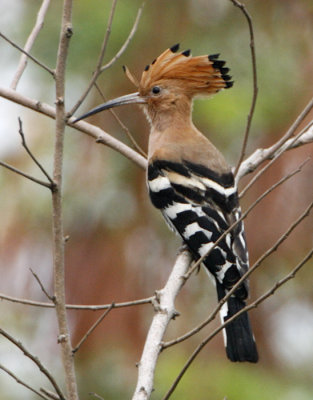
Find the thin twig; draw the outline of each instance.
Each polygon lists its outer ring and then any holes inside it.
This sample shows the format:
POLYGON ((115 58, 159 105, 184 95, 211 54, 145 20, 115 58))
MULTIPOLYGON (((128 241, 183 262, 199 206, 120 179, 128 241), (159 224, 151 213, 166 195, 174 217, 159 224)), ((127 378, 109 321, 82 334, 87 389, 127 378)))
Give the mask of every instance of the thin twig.
POLYGON ((277 250, 280 245, 286 240, 297 226, 308 216, 311 211, 313 207, 313 201, 305 210, 289 227, 284 234, 282 234, 272 247, 268 249, 240 279, 231 289, 217 305, 216 307, 206 319, 199 325, 183 335, 173 340, 166 342, 162 344, 162 350, 166 348, 174 345, 183 341, 196 334, 206 326, 212 321, 213 321, 225 302, 228 300, 242 283, 245 280, 259 267, 264 260, 277 250))
POLYGON ((89 329, 86 333, 78 343, 73 350, 73 354, 74 354, 79 350, 81 346, 86 340, 90 335, 103 320, 108 314, 115 306, 113 302, 110 307, 103 313, 89 329))
POLYGON ((256 64, 256 57, 254 39, 254 31, 253 26, 252 19, 249 13, 244 5, 236 0, 231 0, 232 3, 241 10, 245 17, 247 21, 249 29, 250 41, 251 59, 252 63, 253 83, 253 93, 252 100, 249 113, 247 118, 247 122, 241 153, 237 165, 235 169, 234 175, 236 175, 239 169, 240 165, 243 160, 246 153, 247 144, 251 126, 252 119, 254 114, 258 93, 257 69, 256 64))
MULTIPOLYGON (((128 128, 122 121, 118 116, 114 110, 115 109, 110 108, 109 110, 117 122, 126 134, 133 146, 140 154, 146 158, 147 158, 147 154, 138 144, 128 128)), ((95 87, 102 98, 103 101, 107 101, 102 91, 98 85, 99 84, 95 83, 95 87)))
POLYGON ((52 179, 45 169, 44 168, 35 157, 32 153, 28 146, 26 142, 24 133, 23 132, 23 128, 22 121, 20 117, 18 117, 19 127, 19 131, 18 131, 21 137, 22 143, 22 145, 28 154, 34 162, 48 179, 51 185, 51 190, 54 186, 54 183, 52 179))
POLYGON ((93 396, 100 400, 104 400, 105 399, 96 393, 92 392, 90 392, 89 395, 93 396))
POLYGON ((126 50, 130 42, 137 30, 138 26, 142 13, 144 5, 146 0, 144 0, 141 6, 138 10, 136 18, 132 28, 126 40, 120 49, 112 59, 108 63, 103 66, 101 66, 104 56, 104 54, 111 29, 111 26, 115 8, 116 0, 115 0, 112 5, 111 13, 109 19, 108 26, 100 54, 97 65, 96 69, 93 74, 92 78, 86 89, 77 102, 71 110, 67 115, 67 117, 72 116, 85 99, 101 73, 112 66, 122 55, 126 50))
POLYGON ((17 347, 23 352, 25 356, 32 360, 39 369, 47 378, 55 389, 61 400, 65 400, 65 397, 53 377, 47 369, 42 363, 39 359, 39 358, 30 353, 20 341, 18 341, 12 336, 0 327, 0 334, 7 338, 7 339, 17 347))
POLYGON ((50 400, 49 398, 45 396, 41 393, 29 385, 19 378, 12 372, 1 364, 0 363, 0 368, 13 378, 18 383, 25 387, 45 400, 50 400))
POLYGON ((47 298, 53 302, 55 301, 54 297, 50 295, 49 294, 46 290, 40 279, 36 273, 30 268, 30 270, 32 274, 36 280, 44 294, 45 294, 47 298))
MULTIPOLYGON (((9 296, 2 293, 0 293, 0 299, 5 300, 16 303, 33 306, 37 307, 50 308, 55 308, 55 304, 53 303, 41 302, 9 296)), ((110 308, 111 304, 97 305, 79 305, 67 304, 65 309, 74 310, 86 310, 93 311, 104 310, 110 308)), ((139 305, 145 304, 152 303, 154 299, 154 296, 146 298, 132 301, 117 303, 114 302, 114 308, 120 308, 139 305)))
POLYGON ((73 115, 80 106, 87 96, 98 78, 101 72, 100 70, 102 65, 110 35, 111 33, 111 29, 116 8, 117 0, 113 0, 109 17, 106 31, 105 36, 103 41, 98 59, 95 70, 89 83, 87 87, 81 96, 71 110, 67 115, 69 117, 73 115))
POLYGON ((282 279, 277 282, 273 287, 261 296, 255 301, 241 310, 217 328, 204 340, 199 344, 186 363, 172 385, 162 400, 168 400, 171 395, 174 391, 185 373, 192 363, 197 356, 206 345, 209 342, 223 329, 235 319, 239 317, 242 314, 251 310, 252 309, 257 307, 260 303, 264 302, 267 298, 271 296, 283 285, 289 280, 294 278, 297 273, 306 263, 313 255, 313 249, 311 249, 307 255, 303 259, 291 272, 282 279))
POLYGON ((12 41, 6 36, 1 32, 0 31, 0 36, 14 47, 24 54, 35 63, 44 69, 48 72, 54 77, 55 77, 55 72, 44 64, 31 55, 26 51, 22 48, 12 41))
POLYGON ((137 30, 138 26, 143 10, 146 0, 144 0, 138 10, 135 21, 131 30, 127 38, 124 43, 120 49, 112 59, 106 64, 101 67, 100 71, 101 73, 105 70, 109 68, 120 58, 127 48, 130 42, 135 34, 137 30))
POLYGON ((0 161, 0 165, 26 178, 38 184, 48 188, 51 190, 51 184, 38 179, 8 164, 2 161, 0 161))
POLYGON ((51 392, 51 391, 44 388, 40 388, 40 391, 46 395, 49 399, 55 400, 59 400, 59 396, 57 395, 53 392, 51 392))
MULTIPOLYGON (((300 138, 306 132, 302 131, 290 140, 288 147, 283 146, 293 135, 305 118, 313 108, 313 97, 307 104, 303 110, 282 138, 278 140, 275 144, 266 149, 259 149, 257 150, 243 162, 242 162, 240 167, 236 176, 236 183, 245 175, 252 172, 261 164, 266 160, 271 160, 271 162, 256 175, 247 186, 242 193, 245 193, 252 185, 265 171, 281 155, 287 150, 296 147, 297 142, 300 138)), ((313 131, 312 136, 313 138, 313 131)))
MULTIPOLYGON (((27 53, 29 53, 39 33, 42 28, 44 23, 44 19, 48 9, 51 0, 43 0, 42 4, 38 13, 35 25, 25 44, 24 49, 27 53)), ((27 65, 27 55, 23 54, 20 59, 18 67, 10 86, 14 90, 16 90, 19 81, 27 65)))
POLYGON ((301 137, 304 133, 303 131, 300 131, 296 136, 289 140, 291 141, 286 145, 287 141, 283 144, 281 145, 280 149, 276 151, 275 155, 272 157, 271 161, 260 170, 251 180, 245 187, 241 192, 239 196, 240 198, 244 196, 246 193, 262 174, 282 155, 286 151, 290 149, 295 147, 295 144, 301 137))

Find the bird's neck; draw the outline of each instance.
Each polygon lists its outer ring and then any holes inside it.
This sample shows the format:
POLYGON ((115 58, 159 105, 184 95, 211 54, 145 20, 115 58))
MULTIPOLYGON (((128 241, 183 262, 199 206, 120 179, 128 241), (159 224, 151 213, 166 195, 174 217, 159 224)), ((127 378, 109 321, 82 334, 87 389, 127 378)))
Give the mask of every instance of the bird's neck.
POLYGON ((161 132, 166 130, 170 127, 176 127, 178 126, 187 128, 192 125, 191 117, 192 111, 192 103, 188 98, 188 101, 184 99, 180 101, 176 101, 170 104, 168 103, 160 103, 156 106, 147 106, 146 113, 151 125, 151 131, 157 131, 161 132))

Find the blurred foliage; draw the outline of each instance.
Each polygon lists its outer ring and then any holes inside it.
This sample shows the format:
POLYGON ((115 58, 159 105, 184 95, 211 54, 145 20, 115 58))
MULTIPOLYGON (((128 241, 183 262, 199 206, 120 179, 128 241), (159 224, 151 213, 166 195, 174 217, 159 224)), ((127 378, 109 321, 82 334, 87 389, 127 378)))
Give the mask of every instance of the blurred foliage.
MULTIPOLYGON (((70 237, 66 250, 68 302, 92 304, 126 300, 148 296, 163 285, 173 262, 179 243, 150 204, 146 191, 144 173, 119 154, 68 128, 66 133, 64 168, 64 213, 65 231, 70 237)), ((178 42, 185 48, 191 48, 194 55, 219 53, 226 60, 235 81, 234 87, 207 101, 196 100, 193 116, 195 123, 225 154, 231 164, 235 164, 240 152, 242 138, 252 95, 252 73, 247 24, 240 11, 227 0, 147 0, 137 32, 122 57, 98 79, 98 83, 107 99, 135 90, 122 72, 122 65, 127 65, 138 78, 144 67, 166 48, 178 42)), ((298 358, 297 346, 286 349, 287 341, 279 327, 281 321, 287 321, 286 326, 292 333, 299 325, 313 341, 313 331, 307 311, 313 302, 311 261, 297 277, 251 314, 261 355, 260 364, 253 366, 231 364, 225 359, 221 336, 213 341, 187 373, 172 399, 249 400, 267 399, 304 400, 312 397, 310 358, 297 362, 295 368, 287 353, 294 349, 294 358, 298 358), (291 319, 285 317, 293 299, 297 299, 299 306, 291 319)), ((247 0, 246 4, 254 22, 259 84, 259 95, 247 151, 270 145, 285 132, 312 95, 312 71, 313 3, 306 0, 265 0, 258 2, 247 0)), ((47 301, 29 272, 30 265, 38 273, 48 290, 52 291, 51 216, 50 195, 48 191, 1 168, 0 173, 1 203, 0 266, 3 270, 0 291, 13 296, 47 301)), ((113 310, 76 356, 81 398, 88 398, 88 392, 95 392, 107 399, 128 398, 132 392, 136 376, 135 362, 139 360, 145 334, 153 313, 151 307, 141 307, 128 310, 113 310)), ((66 105, 69 110, 86 87, 95 67, 106 30, 112 1, 104 0, 74 0, 73 29, 67 69, 66 105)), ((286 229, 312 198, 312 161, 301 173, 266 198, 249 216, 246 225, 251 260, 255 261, 286 229)), ((48 171, 52 169, 54 131, 53 121, 15 105, 0 120, 1 159, 39 178, 41 174, 22 149, 17 131, 17 116, 21 115, 27 143, 48 171)), ((54 366, 56 346, 53 333, 47 350, 39 341, 40 333, 47 337, 56 330, 51 311, 36 313, 33 309, 2 302, 3 312, 13 318, 1 318, 0 323, 6 327, 13 326, 18 339, 33 337, 29 344, 36 353, 54 366)), ((253 300, 293 267, 312 244, 312 215, 251 279, 253 300)), ((170 326, 169 337, 177 336, 202 321, 217 300, 202 271, 188 282, 177 302, 177 309, 183 314, 170 326)), ((16 2, 0 0, 2 5, 1 30, 22 46, 33 27, 40 1, 16 2)), ((63 2, 51 2, 44 26, 31 53, 53 69, 55 65, 63 2)), ((200 339, 194 336, 190 341, 162 354, 157 370, 155 398, 161 398, 200 339)), ((104 62, 109 62, 126 40, 142 0, 118 0, 104 62)), ((244 209, 266 189, 313 153, 311 144, 282 157, 242 200, 244 209)), ((17 89, 28 96, 52 104, 55 96, 52 77, 30 61, 17 89)), ((149 128, 142 113, 135 107, 122 107, 117 113, 143 148, 147 146, 149 128)), ((7 87, 14 74, 19 57, 17 51, 1 39, 0 84, 7 87)), ((74 344, 96 319, 93 312, 70 312, 74 344)), ((129 145, 126 135, 110 113, 102 113, 89 120, 129 145)), ((8 387, 0 399, 33 398, 29 393, 17 395, 16 383, 8 383, 9 378, 0 373, 0 387, 8 387)), ((102 101, 97 91, 93 90, 76 114, 80 114, 102 101)), ((6 343, 0 343, 0 355, 7 352, 6 343)), ((17 356, 12 361, 12 370, 19 362, 17 356)), ((57 364, 55 374, 61 377, 62 371, 57 364)))

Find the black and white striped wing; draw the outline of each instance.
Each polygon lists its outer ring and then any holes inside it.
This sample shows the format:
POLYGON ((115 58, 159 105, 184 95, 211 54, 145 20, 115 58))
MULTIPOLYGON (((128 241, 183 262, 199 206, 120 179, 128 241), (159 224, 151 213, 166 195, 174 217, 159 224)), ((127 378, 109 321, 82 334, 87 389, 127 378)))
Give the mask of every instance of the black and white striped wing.
MULTIPOLYGON (((196 259, 205 255, 216 241, 240 216, 237 194, 232 173, 218 174, 203 166, 185 161, 181 163, 170 162, 163 160, 158 160, 150 164, 148 168, 148 182, 150 198, 154 206, 161 210, 169 226, 181 236, 193 254, 196 259)), ((226 290, 231 288, 248 269, 248 256, 244 234, 243 225, 241 221, 213 250, 202 262, 214 276, 217 282, 226 290)), ((236 296, 243 299, 247 297, 248 291, 246 282, 236 292, 236 296)))

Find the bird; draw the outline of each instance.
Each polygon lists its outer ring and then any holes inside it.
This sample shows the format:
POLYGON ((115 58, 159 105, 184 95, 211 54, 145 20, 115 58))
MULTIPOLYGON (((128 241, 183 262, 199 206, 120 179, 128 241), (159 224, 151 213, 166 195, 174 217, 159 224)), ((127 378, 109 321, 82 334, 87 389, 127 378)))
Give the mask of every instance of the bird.
MULTIPOLYGON (((116 98, 98 106, 75 120, 75 122, 109 108, 129 104, 141 104, 150 124, 148 151, 147 184, 151 202, 162 214, 169 227, 180 236, 195 260, 202 258, 202 263, 215 284, 218 302, 222 299, 247 271, 249 267, 249 258, 237 190, 232 170, 221 153, 206 136, 195 127, 192 120, 193 99, 199 97, 210 97, 223 89, 231 88, 233 84, 226 62, 220 59, 220 53, 192 57, 191 50, 179 51, 180 45, 175 43, 145 67, 139 82, 134 78, 129 78, 139 87, 137 92, 116 98), (227 229, 229 231, 214 248, 214 244, 227 229)), ((227 357, 234 362, 242 362, 246 361, 254 363, 258 361, 258 353, 248 313, 244 312, 223 329, 223 333, 227 357)), ((245 307, 249 292, 249 280, 245 279, 221 307, 220 313, 222 324, 245 307)))

